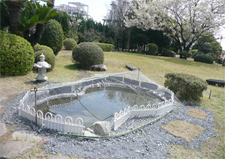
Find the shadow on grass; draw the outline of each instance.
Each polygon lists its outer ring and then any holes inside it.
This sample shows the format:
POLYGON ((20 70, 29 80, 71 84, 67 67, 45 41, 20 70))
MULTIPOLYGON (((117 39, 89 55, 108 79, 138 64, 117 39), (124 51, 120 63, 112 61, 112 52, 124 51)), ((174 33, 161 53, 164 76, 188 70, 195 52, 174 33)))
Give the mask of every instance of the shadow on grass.
POLYGON ((72 64, 64 66, 64 68, 71 70, 75 70, 78 71, 79 69, 77 64, 72 64))
POLYGON ((84 72, 89 71, 91 70, 87 69, 81 68, 83 69, 79 68, 79 65, 77 64, 72 64, 64 66, 64 68, 71 70, 84 72))
MULTIPOLYGON (((209 64, 200 62, 196 62, 192 60, 188 60, 172 57, 159 56, 149 55, 142 54, 136 53, 122 52, 124 54, 128 55, 132 55, 139 56, 152 59, 162 60, 166 62, 169 62, 179 64, 191 66, 200 67, 202 66, 211 68, 212 67, 220 67, 220 66, 213 64, 209 64)), ((120 53, 121 53, 121 52, 117 52, 120 53)))
MULTIPOLYGON (((200 67, 200 65, 191 60, 187 60, 178 58, 172 57, 159 56, 147 55, 140 54, 137 56, 140 56, 148 58, 162 60, 166 62, 169 62, 179 64, 193 66, 200 67)), ((213 66, 211 65, 206 65, 209 66, 213 66)))

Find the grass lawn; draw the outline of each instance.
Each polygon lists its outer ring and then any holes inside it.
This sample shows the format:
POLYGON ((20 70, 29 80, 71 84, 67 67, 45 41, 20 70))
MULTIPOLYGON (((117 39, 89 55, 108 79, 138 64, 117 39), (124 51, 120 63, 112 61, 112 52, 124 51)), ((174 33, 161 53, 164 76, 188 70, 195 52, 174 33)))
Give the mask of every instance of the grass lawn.
MULTIPOLYGON (((125 67, 125 65, 132 65, 140 69, 142 73, 143 73, 163 86, 165 80, 164 75, 167 73, 185 73, 189 74, 194 75, 203 79, 218 79, 225 80, 225 68, 220 65, 216 64, 207 64, 196 62, 190 59, 186 60, 181 59, 177 58, 154 56, 131 53, 113 52, 105 52, 105 60, 104 64, 108 67, 107 73, 115 73, 128 71, 125 67)), ((215 117, 215 131, 218 133, 219 137, 210 139, 202 146, 200 150, 191 150, 179 145, 173 145, 167 146, 172 155, 176 158, 216 158, 225 158, 225 88, 222 88, 214 86, 208 86, 208 89, 204 92, 202 100, 201 106, 209 110, 214 113, 215 117), (212 92, 211 98, 209 100, 210 89, 212 92)), ((49 81, 56 82, 69 82, 77 80, 81 78, 92 76, 100 73, 84 70, 78 70, 77 65, 73 64, 71 56, 72 52, 62 50, 56 58, 56 63, 55 67, 53 71, 47 74, 49 81)), ((35 86, 32 82, 38 74, 32 72, 25 76, 11 77, 0 77, 0 87, 1 91, 0 95, 6 96, 7 98, 14 94, 31 89, 35 86), (8 90, 8 94, 4 92, 8 90)), ((37 85, 38 87, 41 85, 37 85)))

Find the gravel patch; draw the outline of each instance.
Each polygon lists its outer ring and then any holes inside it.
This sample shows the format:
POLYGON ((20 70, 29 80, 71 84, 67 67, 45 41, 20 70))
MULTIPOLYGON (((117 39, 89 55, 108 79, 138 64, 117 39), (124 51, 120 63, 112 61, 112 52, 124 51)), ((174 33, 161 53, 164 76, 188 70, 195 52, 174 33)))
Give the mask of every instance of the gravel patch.
POLYGON ((1 102, 0 104, 7 105, 8 107, 2 116, 3 121, 4 121, 8 124, 12 124, 17 126, 17 130, 21 130, 25 131, 29 133, 33 133, 43 137, 47 138, 47 141, 43 147, 47 153, 52 154, 58 154, 71 155, 76 157, 80 157, 90 159, 95 159, 102 158, 100 159, 117 158, 147 158, 162 159, 166 158, 170 155, 166 147, 171 144, 176 144, 183 145, 188 148, 193 149, 199 149, 202 144, 207 140, 212 137, 217 137, 217 135, 213 129, 214 125, 214 115, 209 111, 198 106, 180 106, 176 108, 171 112, 164 117, 155 122, 140 129, 124 136, 113 138, 100 139, 80 138, 68 136, 63 136, 59 135, 55 132, 48 130, 43 130, 35 126, 35 124, 29 121, 18 116, 17 109, 19 105, 19 100, 23 97, 24 93, 9 100, 1 102), (170 134, 161 128, 162 125, 164 125, 173 120, 182 120, 192 124, 198 125, 206 129, 203 132, 190 142, 186 142, 181 139, 170 134), (208 115, 205 120, 192 117, 188 116, 188 109, 193 108, 202 110, 208 115))

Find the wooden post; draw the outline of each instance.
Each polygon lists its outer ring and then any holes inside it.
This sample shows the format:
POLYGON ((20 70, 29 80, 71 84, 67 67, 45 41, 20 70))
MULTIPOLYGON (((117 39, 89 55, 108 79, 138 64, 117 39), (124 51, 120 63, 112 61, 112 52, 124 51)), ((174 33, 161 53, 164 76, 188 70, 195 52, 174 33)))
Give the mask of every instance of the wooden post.
MULTIPOLYGON (((37 91, 37 89, 38 88, 34 87, 35 97, 35 109, 37 105, 37 93, 36 95, 37 91)), ((36 111, 35 118, 35 123, 37 126, 37 113, 36 111)))
POLYGON ((212 90, 210 90, 209 99, 211 98, 212 90))

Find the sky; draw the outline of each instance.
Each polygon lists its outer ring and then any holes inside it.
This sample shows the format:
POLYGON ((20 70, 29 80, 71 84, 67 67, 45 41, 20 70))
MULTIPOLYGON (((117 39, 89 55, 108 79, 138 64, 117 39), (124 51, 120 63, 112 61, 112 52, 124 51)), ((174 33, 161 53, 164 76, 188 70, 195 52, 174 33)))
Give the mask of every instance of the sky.
MULTIPOLYGON (((99 22, 103 22, 102 19, 107 15, 107 11, 110 9, 110 5, 112 0, 55 0, 55 6, 59 6, 61 4, 68 4, 68 2, 80 2, 89 6, 89 13, 90 17, 94 19, 95 21, 99 22)), ((218 33, 218 37, 221 37, 222 35, 223 39, 222 40, 218 40, 218 42, 220 42, 223 49, 224 51, 225 49, 225 27, 218 33)))
POLYGON ((110 5, 112 0, 55 0, 55 6, 59 6, 61 4, 67 4, 68 6, 68 2, 80 2, 89 6, 89 13, 90 17, 92 17, 95 21, 100 22, 102 22, 102 18, 103 19, 105 15, 106 17, 107 12, 110 8, 110 5))
POLYGON ((220 39, 221 35, 223 39, 222 40, 218 40, 218 41, 221 45, 224 51, 225 49, 225 25, 224 28, 219 31, 218 36, 220 39))

